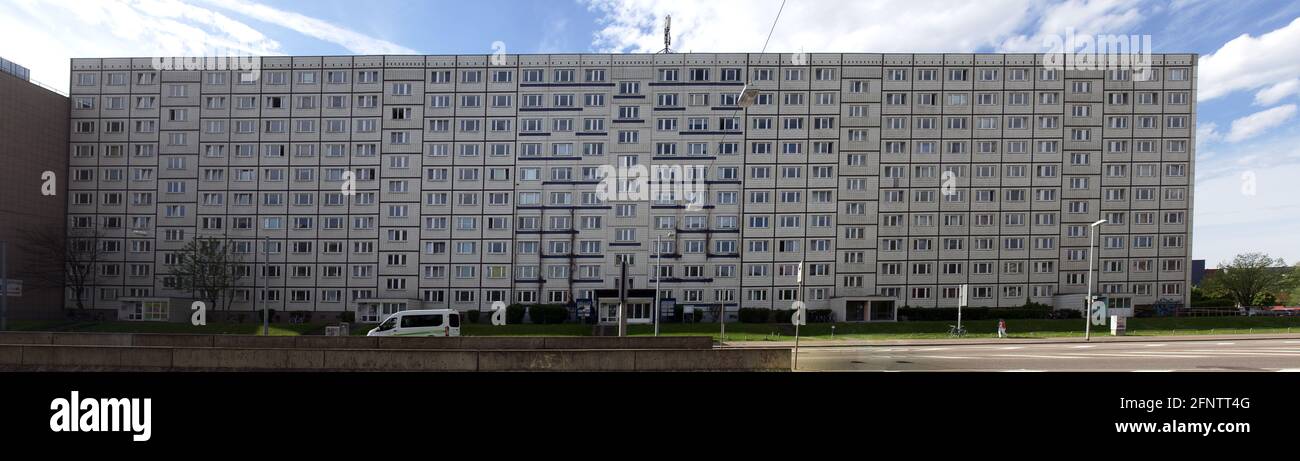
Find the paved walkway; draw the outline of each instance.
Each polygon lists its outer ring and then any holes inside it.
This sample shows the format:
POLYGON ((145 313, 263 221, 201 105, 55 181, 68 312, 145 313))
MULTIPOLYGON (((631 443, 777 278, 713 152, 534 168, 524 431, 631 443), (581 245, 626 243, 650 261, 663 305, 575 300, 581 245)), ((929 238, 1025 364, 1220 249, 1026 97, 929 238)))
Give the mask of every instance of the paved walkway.
MULTIPOLYGON (((958 345, 1008 345, 1130 342, 1163 342, 1229 340, 1277 340, 1300 339, 1300 333, 1292 334, 1265 334, 1183 335, 1123 336, 1093 335, 1089 341, 1085 341, 1083 337, 1063 337, 1041 338, 1014 337, 1001 339, 993 338, 942 339, 833 340, 801 340, 799 346, 803 348, 882 346, 935 346, 958 345)), ((726 341, 723 347, 794 347, 794 340, 786 341, 726 341)))

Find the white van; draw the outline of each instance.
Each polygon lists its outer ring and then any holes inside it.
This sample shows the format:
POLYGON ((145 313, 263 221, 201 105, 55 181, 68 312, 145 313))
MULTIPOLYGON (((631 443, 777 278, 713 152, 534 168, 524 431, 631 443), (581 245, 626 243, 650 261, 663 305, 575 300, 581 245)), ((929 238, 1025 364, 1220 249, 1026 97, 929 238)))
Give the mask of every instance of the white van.
POLYGON ((457 310, 451 309, 435 309, 433 310, 410 310, 397 312, 388 317, 376 327, 368 332, 366 336, 460 336, 460 316, 457 310))

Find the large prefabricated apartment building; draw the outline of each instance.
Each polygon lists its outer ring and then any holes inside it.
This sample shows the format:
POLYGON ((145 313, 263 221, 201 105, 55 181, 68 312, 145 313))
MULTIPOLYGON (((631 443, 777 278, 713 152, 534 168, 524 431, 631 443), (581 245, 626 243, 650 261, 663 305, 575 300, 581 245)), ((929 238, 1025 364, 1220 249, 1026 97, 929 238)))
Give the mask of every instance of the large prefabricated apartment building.
MULTIPOLYGON (((262 57, 252 72, 227 63, 204 70, 161 70, 152 58, 72 60, 68 232, 102 229, 106 253, 87 296, 95 307, 112 309, 139 299, 182 298, 169 274, 174 253, 197 235, 227 240, 242 262, 230 309, 331 314, 351 309, 365 322, 406 307, 485 309, 492 303, 586 303, 617 287, 624 260, 633 290, 655 289, 679 306, 788 308, 797 298, 813 309, 833 309, 839 321, 892 320, 895 306, 956 306, 961 284, 969 284, 969 306, 1020 306, 1029 301, 1079 309, 1087 286, 1091 224, 1097 220, 1095 289, 1117 307, 1186 301, 1188 295, 1195 118, 1196 55, 1151 55, 1149 69, 1052 69, 1035 54, 686 54, 262 57), (704 206, 688 206, 676 194, 629 201, 598 195, 603 166, 676 165, 704 179, 704 206), (742 108, 738 97, 745 87, 760 90, 752 105, 742 108)), ((650 320, 647 303, 627 312, 631 322, 650 320)), ((147 310, 129 316, 146 319, 160 313, 147 310)))

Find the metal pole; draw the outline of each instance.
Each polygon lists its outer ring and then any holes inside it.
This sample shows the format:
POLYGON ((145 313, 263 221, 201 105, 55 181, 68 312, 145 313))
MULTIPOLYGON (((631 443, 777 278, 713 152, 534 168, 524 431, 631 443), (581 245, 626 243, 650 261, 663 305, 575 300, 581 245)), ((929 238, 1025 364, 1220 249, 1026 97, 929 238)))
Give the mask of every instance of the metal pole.
POLYGON ((8 255, 8 241, 0 241, 0 279, 3 283, 0 287, 0 331, 7 330, 8 289, 9 284, 7 263, 8 255))
MULTIPOLYGON (((269 314, 267 300, 263 299, 262 301, 264 326, 263 331, 263 336, 269 336, 269 314)), ((266 236, 263 250, 264 254, 263 267, 269 267, 269 249, 270 237, 266 236)), ((269 289, 269 277, 268 279, 267 285, 269 289)))
POLYGON ((625 307, 628 288, 627 269, 627 262, 623 261, 620 267, 620 282, 619 299, 617 317, 617 326, 618 336, 623 338, 626 334, 626 328, 625 307))
POLYGON ((659 336, 659 331, 660 303, 660 279, 662 275, 661 269, 662 251, 660 239, 660 235, 656 234, 655 239, 656 262, 655 269, 655 287, 654 306, 653 310, 654 314, 654 336, 659 336))
MULTIPOLYGON (((795 323, 795 344, 793 356, 793 365, 792 370, 797 370, 799 353, 800 329, 800 325, 804 319, 799 315, 799 321, 795 323)), ((804 273, 803 275, 804 263, 801 259, 797 272, 798 276, 798 291, 796 295, 796 300, 802 301, 804 273)), ((796 310, 795 314, 800 313, 796 310)))
POLYGON ((1090 330, 1092 306, 1093 301, 1092 294, 1093 283, 1092 279, 1093 265, 1095 254, 1095 247, 1096 235, 1098 231, 1097 226, 1094 225, 1089 228, 1090 237, 1089 256, 1087 279, 1087 292, 1084 309, 1085 329, 1085 341, 1090 341, 1090 330))

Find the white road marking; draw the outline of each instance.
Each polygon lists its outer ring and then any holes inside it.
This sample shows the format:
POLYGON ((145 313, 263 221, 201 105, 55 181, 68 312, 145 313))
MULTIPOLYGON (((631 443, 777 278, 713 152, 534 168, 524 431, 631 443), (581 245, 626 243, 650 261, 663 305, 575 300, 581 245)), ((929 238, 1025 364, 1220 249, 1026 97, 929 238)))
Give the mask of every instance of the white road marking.
POLYGON ((1084 358, 1084 357, 1061 355, 1045 355, 1023 354, 995 354, 996 357, 1025 358, 1035 358, 1058 359, 1071 359, 1084 358))
POLYGON ((1071 347, 1078 349, 1085 348, 1091 348, 1096 347, 1093 345, 1076 345, 1071 347))
POLYGON ((998 349, 1005 350, 1012 350, 1021 349, 1024 347, 1018 346, 1010 346, 1006 347, 1002 347, 998 349))
POLYGON ((1163 343, 1158 343, 1160 344, 1146 344, 1143 346, 1148 347, 1161 347, 1167 345, 1163 343))
POLYGON ((1275 371, 1279 372, 1300 372, 1300 368, 1285 368, 1283 369, 1279 369, 1275 371))
POLYGON ((1043 372, 1043 370, 1020 369, 1019 369, 1011 369, 1007 370, 1000 370, 1003 372, 1043 372))
POLYGON ((924 355, 919 356, 914 356, 920 358, 944 359, 975 359, 980 357, 973 357, 951 356, 940 356, 924 355))
POLYGON ((1132 372, 1172 372, 1175 370, 1162 369, 1164 370, 1157 370, 1154 369, 1150 370, 1132 370, 1132 372))
POLYGON ((953 349, 950 347, 932 347, 934 348, 930 348, 916 349, 919 351, 935 351, 948 350, 953 349))
POLYGON ((1237 343, 1233 342, 1219 342, 1214 344, 1218 345, 1234 345, 1237 343))

